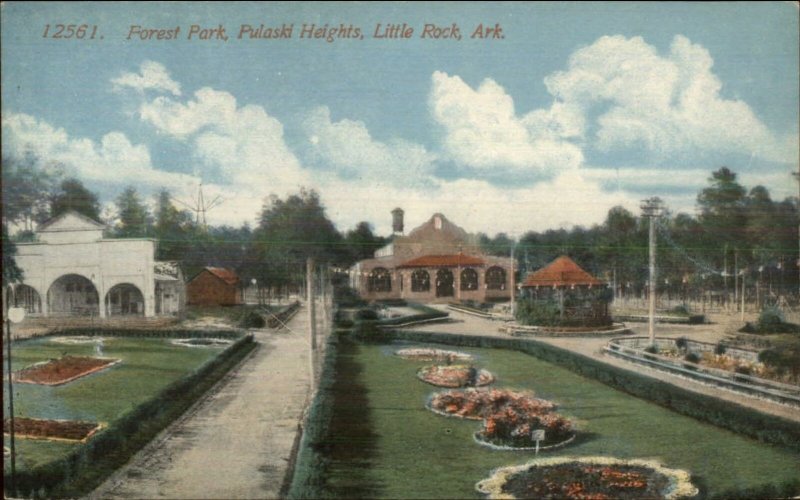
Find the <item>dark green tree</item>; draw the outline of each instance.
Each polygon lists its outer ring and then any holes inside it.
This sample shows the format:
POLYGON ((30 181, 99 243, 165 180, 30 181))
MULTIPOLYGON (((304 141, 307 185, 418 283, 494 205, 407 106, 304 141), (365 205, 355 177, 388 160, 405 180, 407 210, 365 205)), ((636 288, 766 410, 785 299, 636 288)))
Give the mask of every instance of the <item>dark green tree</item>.
POLYGON ((3 280, 2 284, 4 288, 8 285, 14 283, 21 282, 23 278, 23 272, 17 265, 14 257, 16 253, 16 246, 11 240, 9 236, 7 225, 3 222, 2 227, 2 268, 3 280))
POLYGON ((248 259, 252 264, 254 272, 261 283, 269 283, 269 286, 281 286, 291 283, 299 283, 303 280, 305 261, 309 256, 319 263, 340 263, 347 260, 345 249, 341 235, 327 217, 318 195, 314 190, 302 189, 299 193, 290 196, 283 200, 276 196, 271 196, 263 207, 258 226, 254 232, 254 244, 248 259))
POLYGON ((371 224, 365 221, 358 223, 354 229, 347 231, 344 241, 347 251, 347 260, 346 264, 351 264, 361 260, 373 257, 375 251, 386 244, 386 239, 374 234, 371 224))
POLYGON ((53 217, 60 215, 70 210, 73 210, 96 221, 100 221, 100 205, 97 196, 86 188, 81 181, 75 178, 69 178, 62 181, 58 189, 50 198, 50 216, 53 217))
POLYGON ((142 201, 134 187, 127 187, 117 198, 115 201, 118 213, 118 221, 115 228, 115 235, 122 238, 131 237, 145 237, 150 233, 151 223, 151 217, 148 209, 142 201))
POLYGON ((35 157, 31 155, 20 158, 2 157, 2 188, 3 218, 6 222, 15 224, 24 231, 32 231, 35 223, 41 222, 49 217, 49 196, 59 175, 57 165, 50 168, 42 168, 35 157))

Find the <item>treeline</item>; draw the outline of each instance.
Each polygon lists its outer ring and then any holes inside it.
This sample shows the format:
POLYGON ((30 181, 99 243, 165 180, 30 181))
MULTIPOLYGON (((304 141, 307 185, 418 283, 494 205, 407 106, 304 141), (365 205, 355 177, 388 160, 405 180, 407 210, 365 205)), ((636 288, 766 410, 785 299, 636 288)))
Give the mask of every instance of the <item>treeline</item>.
POLYGON ((247 224, 238 227, 226 226, 206 226, 193 212, 181 208, 168 190, 160 190, 150 203, 133 187, 126 187, 104 211, 97 197, 76 178, 65 178, 55 169, 42 168, 34 158, 22 161, 3 158, 2 188, 3 202, 3 283, 20 281, 21 277, 13 262, 14 242, 32 241, 36 225, 71 210, 107 225, 107 237, 122 238, 154 238, 157 242, 157 260, 179 260, 188 278, 207 266, 234 268, 246 284, 255 279, 259 285, 278 289, 303 282, 306 257, 312 257, 319 263, 343 268, 363 258, 372 257, 374 251, 386 243, 386 239, 375 235, 369 222, 360 222, 351 230, 339 232, 327 216, 316 191, 304 189, 283 199, 273 195, 266 199, 254 228, 247 224), (11 239, 8 235, 9 224, 19 229, 11 239))
MULTIPOLYGON (((23 230, 14 237, 18 242, 31 238, 34 225, 71 209, 108 225, 110 237, 149 237, 157 240, 157 260, 180 260, 188 277, 209 265, 236 269, 243 281, 276 287, 302 283, 306 257, 341 268, 368 257, 389 240, 375 234, 369 222, 360 222, 356 227, 342 233, 331 223, 316 191, 304 189, 283 199, 273 195, 265 199, 255 227, 205 226, 193 212, 177 207, 170 192, 161 190, 149 205, 133 186, 125 189, 114 200, 112 210, 102 210, 97 196, 76 179, 62 177, 56 169, 42 168, 34 158, 24 161, 3 159, 4 282, 13 270, 13 261, 7 273, 8 255, 13 255, 13 243, 5 236, 8 222, 23 230)), ((737 273, 751 287, 758 285, 764 298, 776 298, 784 291, 798 290, 798 200, 794 197, 779 201, 771 199, 769 191, 761 185, 748 189, 737 181, 737 175, 725 166, 711 173, 707 185, 697 196, 697 215, 670 212, 667 206, 658 220, 658 289, 670 295, 687 297, 711 290, 733 294, 737 273)), ((586 270, 616 286, 616 293, 638 296, 646 286, 648 275, 648 219, 619 206, 610 209, 603 224, 525 233, 516 244, 507 234, 479 235, 485 252, 509 257, 513 245, 521 278, 566 253, 586 270)))
MULTIPOLYGON (((793 197, 778 201, 771 199, 769 191, 763 185, 748 189, 737 181, 737 175, 725 166, 711 173, 707 186, 697 196, 697 215, 673 213, 666 208, 657 222, 658 290, 676 297, 691 296, 707 291, 733 294, 735 283, 743 277, 748 288, 758 286, 764 300, 776 300, 781 293, 796 293, 798 284, 798 199, 793 197)), ((648 219, 619 206, 610 209, 604 223, 587 228, 579 226, 523 234, 515 248, 515 253, 522 276, 547 264, 560 255, 567 254, 588 271, 616 286, 617 293, 640 296, 648 281, 648 219)), ((497 255, 510 255, 513 242, 506 234, 499 234, 492 238, 481 234, 481 242, 487 252, 497 255)))

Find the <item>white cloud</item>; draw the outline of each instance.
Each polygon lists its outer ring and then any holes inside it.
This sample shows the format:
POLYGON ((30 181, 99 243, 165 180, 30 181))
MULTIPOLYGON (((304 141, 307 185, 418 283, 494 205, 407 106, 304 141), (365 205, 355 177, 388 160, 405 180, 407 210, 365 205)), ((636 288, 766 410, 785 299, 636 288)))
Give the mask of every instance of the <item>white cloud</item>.
POLYGON ((170 93, 175 96, 181 96, 180 85, 172 79, 164 66, 160 63, 148 60, 143 62, 140 66, 140 72, 136 73, 126 72, 111 80, 114 89, 119 91, 128 88, 133 89, 142 94, 146 90, 151 90, 170 93))
POLYGON ((303 123, 304 130, 308 137, 309 159, 348 177, 377 182, 388 182, 398 185, 410 185, 424 183, 429 179, 435 156, 422 146, 402 140, 394 140, 387 142, 378 141, 373 138, 363 122, 345 119, 332 123, 329 108, 323 105, 312 111, 303 123))
POLYGON ((130 184, 176 188, 182 188, 188 183, 197 182, 190 176, 153 169, 148 148, 143 145, 134 145, 122 132, 110 132, 104 135, 99 142, 86 138, 70 137, 67 132, 29 115, 17 113, 8 113, 3 115, 2 122, 4 154, 18 158, 30 153, 39 158, 62 165, 70 175, 75 175, 88 182, 99 182, 119 184, 130 184))
POLYGON ((561 105, 555 106, 550 110, 538 110, 521 117, 517 117, 513 100, 500 85, 488 78, 475 91, 460 78, 438 71, 433 73, 429 104, 433 118, 444 129, 443 150, 456 162, 477 169, 491 171, 524 171, 551 176, 562 170, 580 165, 583 161, 583 155, 580 148, 566 139, 580 138, 583 128, 583 117, 573 108, 561 105))
POLYGON ((311 179, 285 142, 283 126, 279 120, 267 114, 263 107, 256 105, 239 106, 234 96, 227 92, 203 88, 195 92, 193 99, 183 102, 162 96, 143 103, 140 107, 141 119, 153 125, 157 131, 182 140, 189 140, 200 163, 199 175, 216 179, 220 183, 235 185, 248 189, 283 192, 309 183, 311 179))
POLYGON ((746 103, 721 96, 722 83, 712 71, 713 60, 707 49, 678 34, 673 41, 668 55, 662 56, 640 37, 604 36, 591 45, 575 52, 570 58, 567 70, 554 73, 545 78, 546 87, 563 105, 589 112, 598 105, 608 106, 597 119, 599 126, 594 143, 600 150, 611 151, 619 149, 642 148, 653 153, 656 160, 664 160, 677 155, 688 157, 699 151, 707 152, 753 154, 772 161, 797 162, 797 150, 792 148, 792 139, 778 138, 768 130, 746 103))

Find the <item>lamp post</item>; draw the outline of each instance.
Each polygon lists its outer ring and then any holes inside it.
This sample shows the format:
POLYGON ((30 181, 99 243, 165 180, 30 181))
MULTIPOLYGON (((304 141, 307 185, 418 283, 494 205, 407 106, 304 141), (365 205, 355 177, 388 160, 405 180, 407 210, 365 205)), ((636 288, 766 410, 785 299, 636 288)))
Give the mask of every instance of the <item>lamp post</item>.
POLYGON ((641 208, 643 211, 643 216, 649 219, 649 316, 648 329, 650 345, 655 345, 655 334, 654 330, 655 316, 656 292, 656 233, 655 228, 656 220, 659 216, 662 208, 662 200, 656 196, 643 201, 641 208))
MULTIPOLYGON (((11 463, 10 496, 16 496, 15 481, 15 438, 13 396, 12 369, 11 346, 11 323, 19 323, 25 318, 25 309, 17 307, 10 307, 10 304, 15 304, 16 300, 12 300, 7 308, 6 323, 7 340, 6 338, 7 349, 8 390, 9 410, 9 430, 11 463)), ((13 285, 9 287, 9 298, 14 297, 14 290, 13 285)))

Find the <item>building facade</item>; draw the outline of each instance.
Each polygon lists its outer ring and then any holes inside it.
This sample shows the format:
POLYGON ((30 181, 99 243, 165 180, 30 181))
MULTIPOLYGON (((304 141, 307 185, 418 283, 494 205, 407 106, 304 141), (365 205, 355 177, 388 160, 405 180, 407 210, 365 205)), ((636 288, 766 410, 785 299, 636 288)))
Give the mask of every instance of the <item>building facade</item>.
POLYGON ((177 315, 183 311, 185 302, 183 277, 177 264, 155 261, 155 241, 147 238, 114 239, 103 237, 104 225, 80 214, 70 211, 39 225, 35 233, 36 242, 18 243, 15 259, 23 273, 23 283, 14 285, 14 305, 25 308, 29 315, 52 316, 134 316, 177 315), (164 267, 171 269, 169 276, 163 272, 164 267))
POLYGON ((510 257, 489 256, 482 252, 477 238, 451 222, 442 214, 436 213, 425 223, 411 231, 407 236, 403 234, 403 211, 395 208, 392 212, 394 234, 390 243, 375 252, 375 258, 360 261, 350 269, 350 285, 366 300, 403 299, 427 303, 469 300, 481 302, 510 300, 513 285, 513 269, 510 257))
POLYGON ((191 279, 187 285, 188 304, 192 305, 215 306, 215 305, 230 306, 242 303, 242 291, 238 275, 233 271, 229 269, 213 267, 206 267, 191 279))

